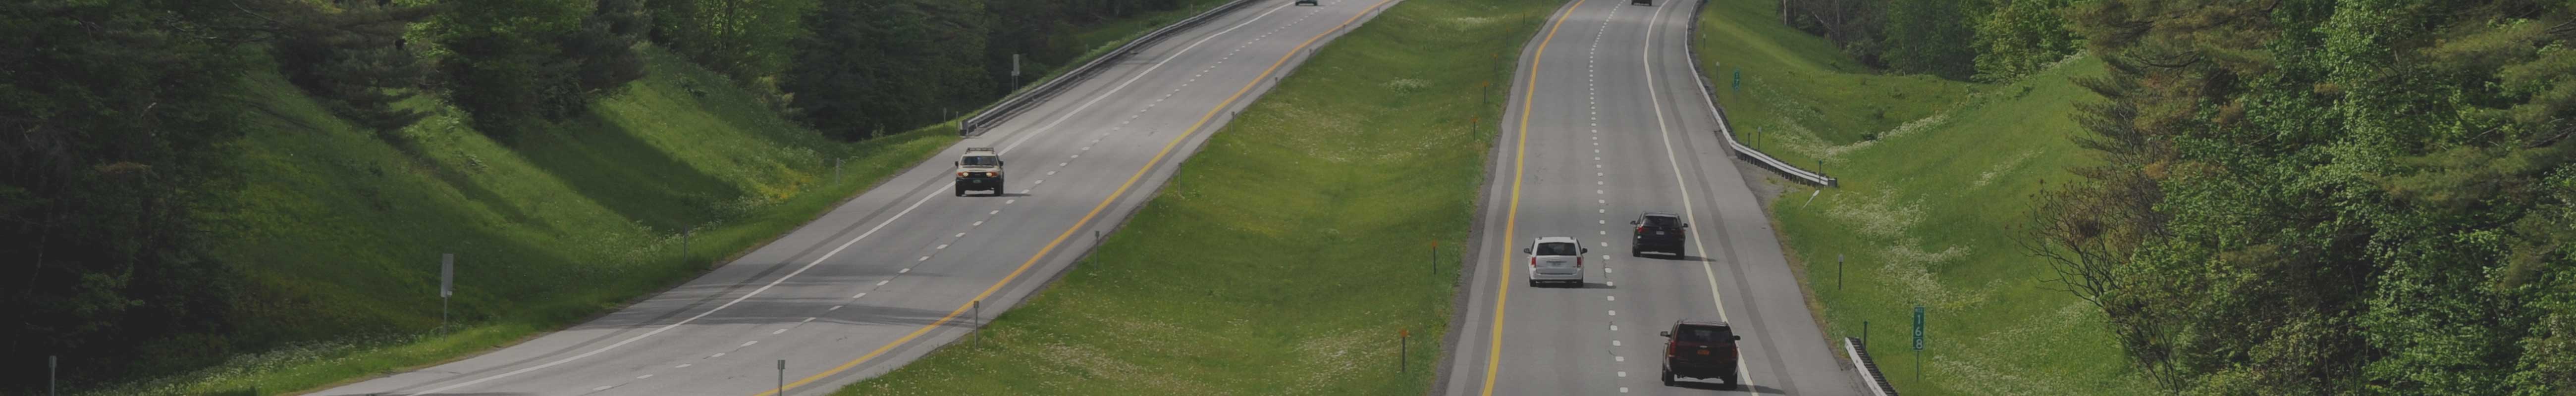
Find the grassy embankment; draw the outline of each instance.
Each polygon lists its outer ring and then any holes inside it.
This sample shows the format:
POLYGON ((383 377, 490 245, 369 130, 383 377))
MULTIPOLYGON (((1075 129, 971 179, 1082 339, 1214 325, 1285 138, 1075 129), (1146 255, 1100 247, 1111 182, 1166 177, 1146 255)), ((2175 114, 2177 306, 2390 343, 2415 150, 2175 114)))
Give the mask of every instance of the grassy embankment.
POLYGON ((981 348, 953 344, 891 373, 841 389, 843 395, 1423 394, 1429 385, 1458 279, 1457 245, 1466 240, 1487 154, 1496 136, 1492 127, 1518 48, 1558 0, 1407 0, 1334 42, 1214 136, 1141 211, 1092 255, 1028 303, 998 317, 984 332, 981 348), (1398 333, 1411 333, 1411 353, 1400 357, 1398 333))
POLYGON ((1697 45, 1714 82, 1723 91, 1739 66, 1744 70, 1744 89, 1719 94, 1740 134, 1761 126, 1764 151, 1804 165, 1822 159, 1843 184, 1807 203, 1807 190, 1793 190, 1771 208, 1786 242, 1822 306, 1830 334, 1859 335, 1866 320, 1871 328, 1870 347, 1899 390, 1911 395, 2114 395, 2151 393, 2110 337, 2098 309, 2052 286, 2053 271, 2015 245, 2013 228, 2026 219, 2030 196, 2051 181, 2073 180, 2067 169, 2091 160, 2068 139, 2080 133, 2074 104, 2100 99, 2069 79, 2103 74, 2101 62, 2077 59, 2014 83, 1968 84, 1918 76, 1876 75, 1848 59, 1824 40, 1779 25, 1773 1, 1717 0, 1703 17, 1697 45), (1920 368, 1910 348, 1911 307, 1928 307, 1927 346, 1920 368), (1849 260, 1837 282, 1837 256, 1849 260))
POLYGON ((256 388, 268 392, 308 389, 463 356, 567 325, 690 277, 729 256, 802 224, 840 200, 923 159, 956 139, 953 127, 934 127, 855 144, 836 142, 787 121, 720 76, 655 51, 648 53, 650 75, 580 117, 501 141, 468 128, 459 114, 421 98, 407 104, 436 114, 404 131, 383 136, 354 128, 332 115, 274 73, 247 77, 240 97, 258 128, 233 146, 244 182, 226 204, 211 210, 216 257, 239 268, 252 283, 230 314, 239 320, 232 341, 334 340, 246 356, 191 374, 98 390, 95 394, 209 394, 256 388), (457 292, 450 307, 456 325, 440 331, 439 254, 457 253, 457 292), (696 230, 683 253, 683 230, 696 230), (833 160, 847 160, 836 174, 833 160))
MULTIPOLYGON (((526 132, 514 142, 495 141, 470 128, 455 111, 423 98, 406 104, 435 115, 388 138, 353 128, 271 73, 249 77, 240 98, 262 127, 236 146, 246 181, 231 203, 213 211, 219 258, 239 265, 256 291, 234 305, 242 324, 231 338, 200 336, 199 343, 323 340, 241 357, 196 372, 93 390, 89 394, 142 395, 229 393, 310 389, 453 359, 556 329, 667 287, 807 221, 831 206, 955 141, 956 129, 946 123, 856 144, 835 142, 784 119, 729 80, 660 52, 650 52, 649 77, 551 130, 526 132), (458 325, 439 331, 440 305, 435 293, 438 255, 458 252, 458 293, 450 307, 458 325)), ((1076 37, 1093 49, 1069 64, 1085 62, 1152 29, 1222 3, 1218 0, 1191 0, 1181 9, 1147 13, 1076 29, 1076 37)))

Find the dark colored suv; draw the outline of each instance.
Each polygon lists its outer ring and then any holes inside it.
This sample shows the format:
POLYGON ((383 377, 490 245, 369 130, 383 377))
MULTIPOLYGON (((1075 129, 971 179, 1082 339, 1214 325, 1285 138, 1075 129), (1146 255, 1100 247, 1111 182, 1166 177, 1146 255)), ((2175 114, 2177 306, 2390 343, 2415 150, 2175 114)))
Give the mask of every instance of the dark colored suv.
POLYGON ((1652 0, 1631 0, 1631 4, 1636 5, 1645 5, 1652 6, 1653 4, 1652 0))
POLYGON ((1660 333, 1668 339, 1661 376, 1662 383, 1667 386, 1677 386, 1677 378, 1687 378, 1718 381, 1729 387, 1739 386, 1737 342, 1741 337, 1732 332, 1731 327, 1725 322, 1684 320, 1675 322, 1671 329, 1660 333))
POLYGON ((1293 5, 1304 6, 1320 6, 1319 0, 1295 0, 1293 5))
POLYGON ((1685 255, 1684 246, 1685 229, 1690 226, 1681 220, 1679 215, 1669 213, 1645 212, 1636 220, 1632 220, 1631 224, 1636 226, 1632 243, 1632 256, 1642 256, 1649 252, 1669 254, 1677 257, 1685 255))

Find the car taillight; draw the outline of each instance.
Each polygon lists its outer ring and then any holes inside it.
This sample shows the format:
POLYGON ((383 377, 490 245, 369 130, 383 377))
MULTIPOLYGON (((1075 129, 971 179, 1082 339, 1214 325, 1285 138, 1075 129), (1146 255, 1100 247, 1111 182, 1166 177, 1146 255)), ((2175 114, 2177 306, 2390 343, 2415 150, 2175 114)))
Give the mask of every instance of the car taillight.
POLYGON ((970 172, 958 172, 958 177, 968 177, 970 172))
POLYGON ((1578 256, 1577 263, 1576 262, 1578 270, 1579 269, 1583 267, 1583 259, 1579 257, 1578 256))
POLYGON ((1536 261, 1535 257, 1532 257, 1529 262, 1529 266, 1534 268, 1536 265, 1536 261))
POLYGON ((1668 343, 1667 346, 1666 354, 1668 358, 1672 357, 1676 354, 1676 350, 1679 346, 1675 343, 1668 343))
POLYGON ((988 172, 987 175, 989 177, 1001 177, 1001 172, 995 171, 997 172, 988 172))
POLYGON ((1634 232, 1638 233, 1642 233, 1645 232, 1645 227, 1641 226, 1637 228, 1634 232))

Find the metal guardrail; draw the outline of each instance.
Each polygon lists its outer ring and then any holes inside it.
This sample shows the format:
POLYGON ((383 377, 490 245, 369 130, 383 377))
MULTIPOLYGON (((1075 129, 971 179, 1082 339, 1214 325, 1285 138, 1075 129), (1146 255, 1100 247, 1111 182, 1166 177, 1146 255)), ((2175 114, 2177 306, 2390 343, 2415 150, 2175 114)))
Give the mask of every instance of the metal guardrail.
POLYGON ((1235 0, 1147 33, 1056 78, 1003 99, 984 111, 961 121, 958 129, 961 136, 974 136, 1035 104, 1040 103, 1078 82, 1087 79, 1114 61, 1124 58, 1139 49, 1157 42, 1173 32, 1196 25, 1257 0, 1235 0))
POLYGON ((1843 343, 1856 372, 1863 376, 1866 387, 1872 396, 1897 396, 1897 393, 1881 371, 1871 358, 1858 338, 1844 337, 1843 343))
MULTIPOLYGON (((1838 186, 1838 180, 1818 172, 1798 168, 1739 142, 1732 131, 1724 111, 1716 105, 1716 99, 1700 68, 1696 48, 1686 42, 1684 46, 1690 58, 1689 62, 1694 79, 1708 101, 1710 110, 1718 119, 1720 128, 1718 132, 1736 154, 1772 170, 1783 174, 1799 181, 1822 186, 1838 186)), ((1709 0, 1702 0, 1696 4, 1687 28, 1688 40, 1696 40, 1699 19, 1709 0)))

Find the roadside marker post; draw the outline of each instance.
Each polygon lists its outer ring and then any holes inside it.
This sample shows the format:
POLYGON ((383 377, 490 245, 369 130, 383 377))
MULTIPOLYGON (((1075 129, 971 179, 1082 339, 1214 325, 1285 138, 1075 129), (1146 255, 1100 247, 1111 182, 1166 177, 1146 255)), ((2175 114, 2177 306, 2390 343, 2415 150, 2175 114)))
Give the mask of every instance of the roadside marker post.
POLYGON ((1917 381, 1921 381, 1922 357, 1922 352, 1925 348, 1925 310, 1924 306, 1916 305, 1913 311, 1913 349, 1917 362, 1915 369, 1917 376, 1917 381))
POLYGON ((778 395, 784 395, 783 389, 784 379, 784 370, 786 366, 786 361, 783 359, 777 359, 777 370, 778 374, 777 387, 773 394, 778 395))
POLYGON ((1399 331, 1400 340, 1399 359, 1399 372, 1409 372, 1409 329, 1399 331))
POLYGON ((442 317, 440 328, 442 329, 449 323, 449 300, 452 295, 454 253, 443 253, 441 263, 441 277, 439 295, 441 299, 442 317))
POLYGON ((1837 254, 1837 290, 1841 290, 1844 282, 1844 267, 1845 267, 1843 254, 1837 254))
POLYGON ((56 381, 58 374, 58 355, 48 355, 48 395, 53 396, 57 394, 57 386, 56 381))
POLYGON ((980 349, 980 338, 981 329, 986 323, 980 312, 980 299, 972 301, 975 320, 977 325, 974 331, 973 348, 980 349))

